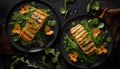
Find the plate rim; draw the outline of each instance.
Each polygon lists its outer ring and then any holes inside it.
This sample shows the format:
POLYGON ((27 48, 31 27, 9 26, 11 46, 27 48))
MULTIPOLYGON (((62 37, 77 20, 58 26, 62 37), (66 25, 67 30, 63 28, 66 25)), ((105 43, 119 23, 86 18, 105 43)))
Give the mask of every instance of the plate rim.
POLYGON ((114 44, 114 40, 113 36, 112 31, 109 27, 105 21, 98 17, 93 15, 88 14, 86 15, 78 15, 71 18, 66 21, 64 27, 63 25, 61 36, 62 38, 60 40, 60 50, 62 54, 62 56, 68 64, 69 64, 77 68, 94 68, 101 65, 103 63, 108 59, 112 51, 114 44), (68 23, 69 23, 76 18, 83 17, 81 16, 85 17, 85 16, 97 18, 104 23, 110 32, 109 32, 112 39, 112 40, 111 44, 112 42, 111 49, 110 48, 109 53, 105 56, 105 60, 104 58, 101 62, 97 63, 99 62, 96 63, 95 61, 96 64, 92 64, 92 67, 81 67, 73 63, 68 57, 67 55, 67 58, 65 57, 67 54, 64 47, 61 45, 63 45, 62 41, 63 43, 63 37, 64 37, 62 33, 66 32, 64 31, 63 31, 68 23), (63 47, 64 49, 65 50, 62 49, 63 47))
POLYGON ((60 27, 58 26, 60 26, 59 22, 60 22, 56 11, 55 8, 54 8, 48 3, 44 1, 39 0, 41 1, 35 0, 23 0, 21 1, 20 1, 17 3, 11 8, 10 9, 8 13, 7 14, 6 21, 5 19, 6 27, 6 28, 8 39, 10 42, 12 46, 21 51, 27 53, 31 53, 38 52, 42 51, 46 48, 50 47, 55 41, 57 39, 60 27), (43 49, 41 48, 35 50, 35 49, 30 50, 32 49, 30 49, 28 50, 22 47, 18 47, 20 46, 11 39, 12 38, 9 31, 10 31, 9 28, 9 18, 11 14, 13 11, 14 9, 15 11, 15 6, 16 6, 20 7, 18 6, 23 4, 22 3, 24 4, 30 1, 31 3, 33 1, 39 3, 40 1, 40 5, 42 3, 46 5, 46 7, 50 8, 54 14, 54 15, 56 18, 57 23, 56 21, 57 25, 56 23, 57 28, 56 32, 56 36, 51 40, 54 40, 50 43, 49 44, 48 46, 43 48, 43 49))

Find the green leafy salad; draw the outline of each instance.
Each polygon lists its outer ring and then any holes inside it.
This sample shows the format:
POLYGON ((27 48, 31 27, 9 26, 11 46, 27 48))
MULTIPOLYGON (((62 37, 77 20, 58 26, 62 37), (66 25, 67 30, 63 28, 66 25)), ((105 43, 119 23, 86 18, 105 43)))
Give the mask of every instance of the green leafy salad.
POLYGON ((84 39, 81 38, 85 35, 83 34, 78 40, 82 39, 81 42, 80 41, 78 44, 77 40, 74 39, 78 37, 76 36, 80 36, 80 34, 84 33, 81 30, 81 33, 79 31, 79 34, 77 33, 74 35, 69 33, 65 33, 64 40, 63 42, 65 50, 67 53, 67 54, 71 61, 75 62, 76 63, 80 61, 81 62, 88 62, 93 63, 101 57, 101 55, 104 55, 108 53, 108 45, 111 41, 112 43, 112 40, 110 36, 105 36, 111 33, 108 32, 108 29, 105 28, 105 24, 101 22, 98 18, 95 18, 91 19, 84 19, 80 21, 71 22, 72 29, 74 26, 74 30, 72 31, 75 31, 75 27, 77 30, 78 26, 77 25, 79 24, 87 31, 88 35, 84 37, 84 39), (93 55, 89 55, 84 52, 88 52, 91 51, 92 47, 94 47, 94 53, 91 54, 93 55), (89 39, 85 39, 89 37, 91 40, 90 42, 89 39), (84 49, 83 49, 80 47, 81 45, 84 49), (94 46, 92 46, 93 44, 91 43, 94 43, 94 46), (88 49, 84 51, 82 51, 85 49, 88 49), (79 35, 75 36, 77 34, 79 35), (79 43, 80 43, 82 44, 80 45, 79 43), (90 48, 88 47, 91 46, 90 48), (82 42, 83 41, 85 42, 82 42))
POLYGON ((29 3, 31 4, 26 4, 22 6, 20 6, 19 10, 15 10, 12 14, 12 17, 10 22, 11 30, 10 29, 11 33, 11 37, 12 36, 14 41, 21 44, 21 45, 25 46, 28 45, 26 46, 33 45, 43 47, 45 44, 46 46, 47 41, 47 37, 48 38, 53 35, 55 31, 54 30, 54 26, 56 25, 56 21, 51 10, 52 9, 50 9, 39 7, 34 6, 37 4, 34 2, 29 3), (29 31, 30 33, 30 35, 25 36, 25 35, 23 36, 24 38, 25 39, 21 38, 22 31, 23 33, 24 31, 23 31, 27 24, 27 23, 31 22, 32 25, 30 26, 29 24, 27 28, 33 28, 33 29, 29 30, 30 29, 25 30, 25 31, 29 31), (37 22, 38 24, 38 22, 42 24, 42 23, 44 24, 40 26, 42 27, 39 29, 36 29, 38 26, 37 22), (29 40, 30 39, 31 39, 32 36, 34 38, 30 41, 28 41, 24 40, 29 38, 26 36, 30 36, 29 40), (37 9, 40 13, 41 11, 41 14, 36 13, 37 14, 39 15, 33 16, 34 15, 36 11, 37 9), (46 16, 46 20, 45 17, 42 17, 43 16, 44 13, 46 16), (35 31, 32 31, 32 30, 35 28, 35 30, 35 31), (30 30, 31 31, 34 33, 31 34, 30 30), (35 19, 30 18, 32 17, 35 19), (39 19, 42 18, 44 19, 39 19), (38 16, 42 16, 40 17, 38 16), (43 20, 44 22, 42 22, 43 20), (36 31, 37 30, 37 32, 35 32, 36 31))

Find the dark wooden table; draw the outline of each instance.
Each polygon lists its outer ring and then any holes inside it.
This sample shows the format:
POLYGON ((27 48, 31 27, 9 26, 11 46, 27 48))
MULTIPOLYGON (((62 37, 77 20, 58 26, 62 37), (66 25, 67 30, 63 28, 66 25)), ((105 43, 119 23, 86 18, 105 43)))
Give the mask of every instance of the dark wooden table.
MULTIPOLYGON (((6 29, 5 20, 9 11, 14 5, 20 1, 22 0, 2 0, 0 3, 0 69, 7 69, 5 68, 10 69, 6 66, 10 66, 6 64, 12 59, 10 57, 13 55, 23 54, 24 53, 20 51, 12 46, 9 41, 6 33, 6 29)), ((104 16, 102 19, 106 21, 108 25, 111 29, 113 34, 114 40, 114 45, 113 50, 111 54, 109 59, 103 64, 96 68, 94 69, 114 69, 112 68, 116 69, 116 67, 119 67, 120 69, 120 58, 119 60, 120 56, 120 28, 119 30, 120 26, 120 11, 116 13, 112 13, 112 14, 108 16, 104 16), (106 19, 111 18, 108 20, 106 19)), ((59 11, 60 6, 64 5, 63 4, 63 0, 53 0, 53 2, 51 2, 48 0, 42 0, 50 4, 56 11, 58 13, 60 21, 60 30, 62 29, 66 21, 73 17, 77 15, 82 15, 87 14, 86 9, 87 4, 85 0, 76 0, 75 3, 71 4, 69 4, 69 6, 67 7, 69 7, 73 10, 77 10, 77 12, 76 13, 71 15, 71 14, 68 14, 65 20, 63 17, 64 16, 59 15, 60 14, 59 11)), ((101 3, 102 7, 106 7, 110 9, 115 9, 120 8, 120 1, 116 0, 107 0, 103 3, 101 3)), ((65 68, 66 69, 77 69, 72 66, 68 64, 63 59, 62 61, 63 65, 65 68)), ((56 43, 53 45, 55 46, 59 46, 59 44, 56 40, 56 43)), ((56 39, 59 40, 60 36, 56 39)), ((98 12, 103 12, 102 10, 98 12)), ((74 12, 72 11, 70 11, 70 13, 74 12)), ((98 16, 97 14, 96 16, 98 16)), ((57 48, 59 47, 55 47, 57 48)))

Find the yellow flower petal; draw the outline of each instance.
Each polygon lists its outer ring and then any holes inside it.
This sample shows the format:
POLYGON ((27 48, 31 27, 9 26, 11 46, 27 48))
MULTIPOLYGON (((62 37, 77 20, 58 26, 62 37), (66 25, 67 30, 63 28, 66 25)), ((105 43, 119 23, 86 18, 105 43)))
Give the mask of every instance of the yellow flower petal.
POLYGON ((102 44, 98 49, 97 55, 98 54, 99 55, 103 53, 107 53, 108 51, 102 44))
POLYGON ((20 25, 17 23, 13 29, 12 32, 18 34, 20 34, 21 30, 20 29, 20 25))
POLYGON ((74 63, 75 62, 77 61, 78 54, 75 52, 71 53, 68 54, 68 56, 70 57, 70 61, 71 59, 74 63))
POLYGON ((45 27, 45 31, 46 35, 52 35, 54 33, 53 29, 52 31, 50 27, 46 25, 45 27))
POLYGON ((93 32, 94 37, 97 37, 101 32, 101 30, 99 29, 94 29, 93 32))
POLYGON ((26 6, 21 7, 20 12, 22 14, 24 14, 28 12, 29 10, 29 5, 24 5, 26 6))

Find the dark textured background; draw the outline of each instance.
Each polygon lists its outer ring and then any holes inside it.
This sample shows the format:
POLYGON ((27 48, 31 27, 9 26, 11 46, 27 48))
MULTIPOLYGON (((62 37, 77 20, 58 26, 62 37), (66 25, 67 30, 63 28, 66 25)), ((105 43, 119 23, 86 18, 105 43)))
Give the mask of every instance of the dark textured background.
MULTIPOLYGON (((22 52, 21 52, 16 49, 12 46, 10 44, 8 40, 6 35, 5 20, 7 15, 9 11, 17 2, 22 1, 20 0, 1 0, 0 3, 0 69, 9 69, 9 65, 11 61, 11 57, 12 55, 16 55, 16 54, 18 55, 24 53, 22 52)), ((69 13, 66 18, 67 19, 63 19, 63 15, 62 17, 59 13, 59 9, 61 5, 62 7, 63 3, 63 0, 53 0, 53 2, 52 2, 49 0, 42 0, 50 4, 56 11, 59 16, 60 22, 60 30, 62 29, 66 21, 73 17, 77 15, 82 15, 87 14, 86 10, 86 6, 87 6, 86 0, 76 0, 75 3, 71 4, 68 4, 71 9, 72 9, 69 13), (78 10, 77 11, 75 14, 74 12, 74 10, 78 10), (74 13, 72 16, 70 13, 74 13)), ((96 69, 120 69, 120 54, 119 56, 120 52, 120 41, 119 39, 120 37, 116 38, 113 39, 117 40, 118 40, 118 41, 111 54, 111 56, 101 65, 95 68, 96 69)), ((106 0, 103 4, 102 2, 102 6, 110 8, 120 8, 120 1, 118 0, 106 0)), ((78 69, 70 65, 66 62, 63 59, 61 55, 61 62, 64 68, 67 69, 78 69)), ((29 69, 27 68, 23 65, 21 64, 22 65, 17 65, 19 66, 15 69, 29 69)), ((57 41, 54 43, 52 47, 55 46, 55 48, 58 48, 59 44, 57 43, 56 43, 59 39, 61 37, 58 37, 57 41)), ((120 23, 117 24, 113 24, 113 29, 119 28, 120 24, 120 23)), ((119 35, 120 30, 112 30, 113 34, 115 31, 115 33, 114 37, 117 33, 119 35)), ((118 15, 117 15, 119 19, 120 19, 119 15, 120 15, 119 13, 118 15)), ((32 56, 33 56, 37 54, 32 54, 32 56)), ((112 25, 111 23, 110 26, 112 25)), ((120 20, 118 21, 120 22, 120 20)))

